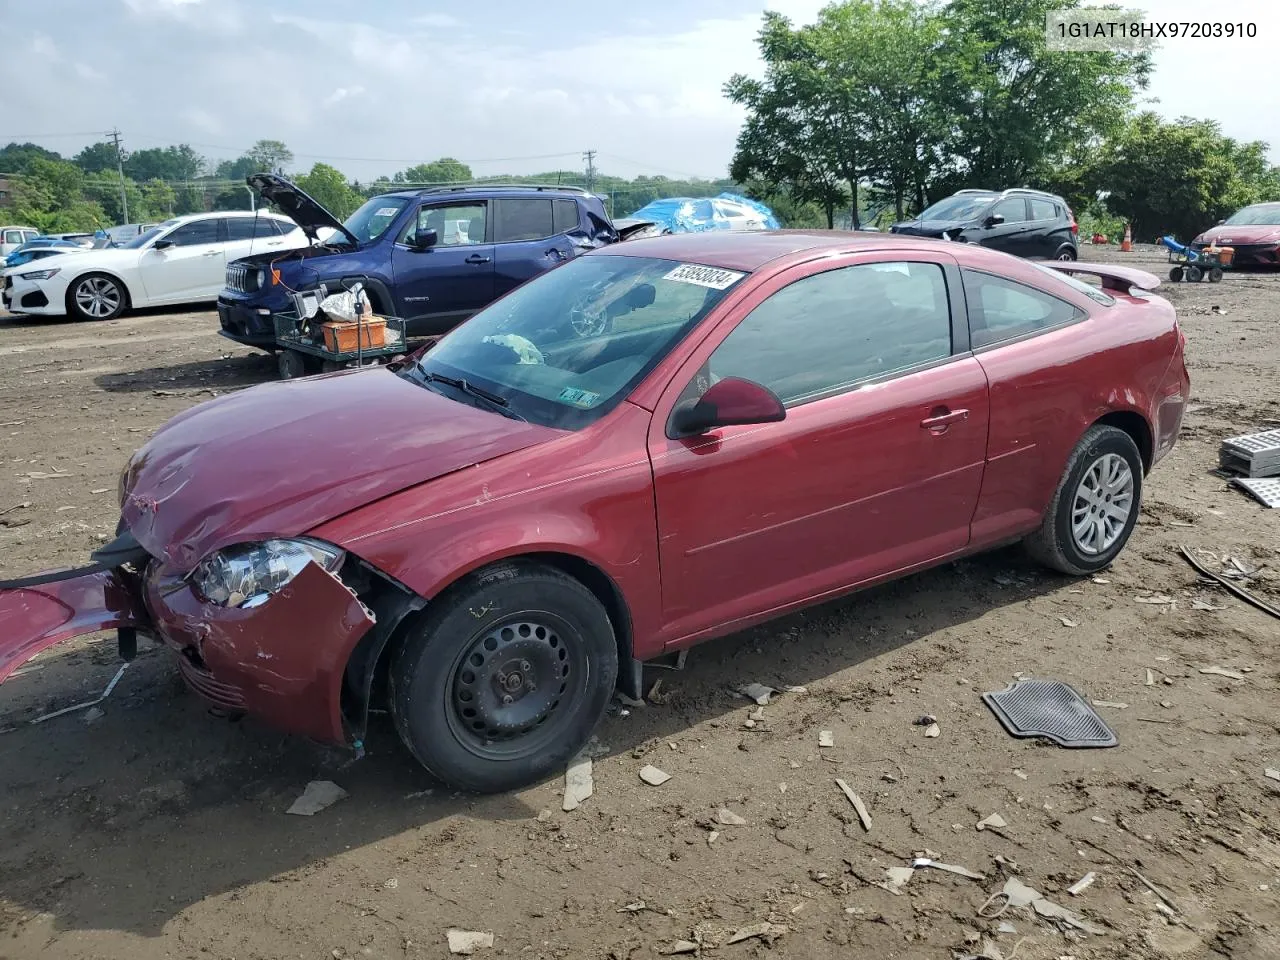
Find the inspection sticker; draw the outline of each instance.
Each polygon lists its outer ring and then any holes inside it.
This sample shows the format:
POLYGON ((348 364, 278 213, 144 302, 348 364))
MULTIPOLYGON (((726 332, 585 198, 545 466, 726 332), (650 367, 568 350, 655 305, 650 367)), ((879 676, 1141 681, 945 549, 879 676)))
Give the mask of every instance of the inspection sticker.
POLYGON ((393 207, 385 207, 378 209, 374 216, 379 217, 393 217, 399 213, 400 208, 392 206, 393 207))
POLYGON ((565 387, 558 396, 559 400, 581 408, 589 408, 595 405, 601 398, 599 394, 593 392, 571 387, 565 387))
POLYGON ((682 264, 665 275, 663 279, 692 284, 718 290, 726 289, 745 275, 740 272, 693 264, 682 264))

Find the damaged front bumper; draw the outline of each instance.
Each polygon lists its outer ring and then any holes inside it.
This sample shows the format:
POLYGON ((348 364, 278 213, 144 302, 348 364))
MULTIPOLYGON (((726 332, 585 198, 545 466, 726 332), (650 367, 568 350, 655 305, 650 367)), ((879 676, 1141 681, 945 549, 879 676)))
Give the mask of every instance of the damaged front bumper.
MULTIPOLYGON (((254 609, 225 608, 206 603, 180 573, 166 571, 153 560, 141 575, 124 566, 95 570, 37 586, 0 590, 0 683, 23 663, 59 642, 103 630, 120 629, 123 654, 137 631, 151 636, 176 651, 184 679, 197 694, 226 711, 251 715, 280 730, 329 743, 346 744, 363 732, 364 710, 355 711, 354 723, 348 723, 343 710, 344 676, 358 644, 369 635, 381 645, 385 638, 371 635, 376 617, 340 579, 311 562, 286 586, 254 609)), ((364 684, 354 700, 367 708, 368 686, 364 684)))
POLYGON ((124 568, 97 570, 75 577, 29 587, 0 590, 0 683, 8 678, 19 666, 57 643, 87 634, 115 628, 130 631, 148 627, 150 619, 142 599, 139 578, 124 568))

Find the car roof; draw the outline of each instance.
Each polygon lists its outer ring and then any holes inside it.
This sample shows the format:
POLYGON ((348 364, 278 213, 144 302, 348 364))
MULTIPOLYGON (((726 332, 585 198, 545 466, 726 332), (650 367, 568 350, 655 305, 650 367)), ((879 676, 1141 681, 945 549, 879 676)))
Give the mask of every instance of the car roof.
POLYGON ((903 235, 866 231, 775 230, 746 232, 714 231, 634 239, 600 248, 587 255, 611 255, 644 257, 694 263, 727 269, 752 272, 772 261, 805 253, 816 256, 825 253, 842 253, 886 249, 936 249, 937 241, 903 235))
POLYGON ((445 198, 451 195, 490 197, 496 195, 536 195, 541 194, 566 198, 578 197, 591 198, 597 196, 580 187, 563 185, 523 184, 474 184, 393 191, 378 195, 382 197, 398 197, 412 199, 431 197, 445 198))

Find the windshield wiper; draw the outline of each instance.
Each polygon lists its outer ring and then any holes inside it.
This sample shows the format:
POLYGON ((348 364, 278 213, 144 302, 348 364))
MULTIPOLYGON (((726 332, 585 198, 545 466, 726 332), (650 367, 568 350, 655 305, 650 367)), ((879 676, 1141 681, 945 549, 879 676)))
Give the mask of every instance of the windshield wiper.
POLYGON ((527 422, 525 418, 511 410, 509 400, 495 393, 476 386, 465 379, 449 377, 435 372, 421 371, 422 377, 425 382, 438 382, 454 388, 472 397, 482 400, 501 413, 514 419, 527 422))

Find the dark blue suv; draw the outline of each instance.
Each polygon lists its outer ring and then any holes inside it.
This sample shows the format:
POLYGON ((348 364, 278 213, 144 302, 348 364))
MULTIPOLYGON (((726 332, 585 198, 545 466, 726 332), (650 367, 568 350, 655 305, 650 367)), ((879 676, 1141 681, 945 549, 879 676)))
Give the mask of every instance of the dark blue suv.
POLYGON ((270 350, 275 346, 274 314, 293 309, 292 293, 314 290, 325 281, 331 290, 356 280, 363 281, 375 313, 405 318, 410 337, 438 335, 448 331, 486 305, 527 280, 590 249, 620 240, 601 199, 579 188, 544 186, 473 186, 401 191, 372 198, 342 223, 311 197, 283 177, 259 173, 248 178, 249 185, 264 199, 295 220, 313 241, 310 247, 258 254, 231 262, 217 303, 222 335, 243 344, 270 350))

